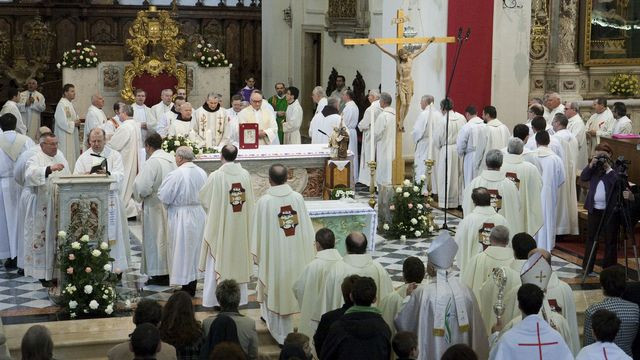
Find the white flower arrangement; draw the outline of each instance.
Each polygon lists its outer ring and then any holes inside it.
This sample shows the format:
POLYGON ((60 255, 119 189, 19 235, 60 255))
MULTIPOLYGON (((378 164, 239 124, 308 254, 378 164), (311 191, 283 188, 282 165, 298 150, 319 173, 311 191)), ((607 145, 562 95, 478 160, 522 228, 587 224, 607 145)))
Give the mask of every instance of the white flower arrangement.
POLYGON ((98 53, 95 46, 91 44, 88 40, 84 40, 84 45, 80 42, 76 43, 75 48, 64 52, 61 62, 56 65, 58 69, 69 67, 74 69, 81 68, 89 68, 96 67, 99 62, 100 62, 98 53))
POLYGON ((383 225, 383 229, 386 231, 388 231, 390 227, 389 228, 389 224, 386 223, 383 225))
POLYGON ((411 186, 411 181, 407 179, 406 179, 403 181, 403 185, 407 187, 410 186, 411 186))
POLYGON ((84 242, 86 242, 84 243, 89 242, 89 240, 90 240, 88 235, 83 235, 80 239, 80 241, 84 242))
POLYGON ((96 249, 94 249, 91 253, 91 255, 95 257, 99 257, 102 253, 100 250, 96 249))
POLYGON ((408 192, 404 192, 403 195, 404 198, 408 198, 410 195, 410 193, 408 192))
POLYGON ((203 40, 196 46, 196 50, 193 54, 193 60, 197 62, 199 66, 204 67, 232 67, 232 64, 229 63, 224 54, 220 50, 215 48, 209 43, 207 43, 203 40))
POLYGON ((71 248, 75 250, 79 250, 81 248, 81 244, 79 242, 75 241, 71 243, 71 248))
POLYGON ((101 242, 100 247, 100 249, 105 250, 106 250, 110 247, 109 246, 107 242, 101 242))
POLYGON ((339 187, 341 188, 336 188, 332 190, 330 198, 332 200, 354 199, 355 197, 355 191, 350 189, 351 188, 347 188, 339 187))
POLYGON ((91 294, 93 291, 93 287, 90 285, 85 285, 84 288, 84 293, 87 294, 91 294))
POLYGON ((434 230, 429 230, 429 217, 430 209, 427 203, 429 197, 422 193, 424 186, 424 178, 420 177, 421 180, 413 181, 410 179, 403 180, 400 186, 395 187, 395 194, 387 206, 391 216, 391 222, 382 224, 381 229, 388 238, 400 239, 404 241, 408 238, 414 238, 423 237, 434 230))
POLYGON ((395 189, 396 193, 402 193, 403 190, 402 187, 398 187, 395 189))
POLYGON ((96 300, 92 300, 89 304, 89 308, 93 310, 94 310, 98 309, 99 305, 99 304, 96 300))
POLYGON ((78 303, 76 301, 72 300, 73 301, 69 301, 68 305, 70 309, 75 309, 77 307, 78 303))
POLYGON ((112 268, 113 267, 109 264, 105 264, 103 268, 105 271, 110 272, 112 268))

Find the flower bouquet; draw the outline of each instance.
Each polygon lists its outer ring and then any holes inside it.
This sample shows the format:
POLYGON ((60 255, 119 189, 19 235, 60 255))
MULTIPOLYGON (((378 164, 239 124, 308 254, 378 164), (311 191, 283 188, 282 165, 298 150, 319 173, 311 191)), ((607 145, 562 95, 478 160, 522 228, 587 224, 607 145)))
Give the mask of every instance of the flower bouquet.
POLYGON ((73 49, 63 53, 62 61, 56 65, 58 69, 66 67, 75 69, 80 68, 89 68, 96 67, 100 60, 95 45, 91 44, 88 40, 83 40, 85 41, 76 43, 76 47, 73 49))
POLYGON ((634 96, 640 92, 640 84, 637 75, 618 73, 611 77, 608 82, 607 86, 608 90, 611 95, 624 96, 634 96))
POLYGON ((409 238, 417 238, 424 237, 435 230, 429 219, 432 209, 422 191, 424 184, 425 178, 424 174, 418 182, 413 182, 407 179, 399 186, 395 188, 395 193, 389 208, 392 214, 392 222, 383 224, 384 234, 391 238, 398 238, 403 241, 409 238))
POLYGON ((169 154, 174 155, 177 148, 181 146, 186 146, 190 147, 195 155, 202 154, 209 154, 219 152, 214 148, 200 148, 195 140, 193 141, 187 137, 181 136, 169 136, 164 139, 162 145, 162 149, 169 154))
POLYGON ((210 43, 206 43, 203 39, 196 47, 196 50, 193 55, 193 60, 197 62, 199 66, 204 67, 232 67, 232 65, 221 51, 213 47, 210 43))
POLYGON ((331 190, 330 199, 331 200, 353 199, 355 198, 355 191, 349 188, 345 187, 337 187, 331 190))

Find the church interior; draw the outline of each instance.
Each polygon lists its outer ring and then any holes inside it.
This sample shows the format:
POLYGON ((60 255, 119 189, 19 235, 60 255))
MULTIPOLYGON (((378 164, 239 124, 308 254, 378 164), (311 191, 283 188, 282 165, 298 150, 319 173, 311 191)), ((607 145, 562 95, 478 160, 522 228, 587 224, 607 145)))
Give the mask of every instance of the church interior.
POLYGON ((367 313, 354 298, 357 281, 374 278, 377 295, 369 304, 388 327, 383 353, 368 358, 457 359, 510 359, 506 334, 528 318, 518 288, 545 295, 535 313, 564 346, 563 350, 544 350, 538 329, 533 360, 566 352, 570 358, 584 359, 594 345, 640 360, 638 244, 640 233, 640 0, 83 0, 0 0, 0 159, 0 300, 0 358, 27 359, 30 349, 51 348, 48 359, 134 359, 134 347, 114 356, 114 347, 138 337, 138 305, 160 304, 164 323, 180 295, 189 294, 193 309, 179 314, 204 324, 195 348, 179 346, 158 317, 157 358, 277 359, 292 358, 341 359, 383 336, 370 334, 368 344, 349 345, 350 334, 329 354, 332 326, 320 352, 317 336, 328 312, 348 305, 347 275, 359 274, 351 291, 353 306, 367 313), (239 289, 234 312, 242 314, 256 337, 250 346, 236 318, 237 334, 220 333, 216 343, 238 342, 240 353, 214 356, 216 346, 206 350, 225 307, 219 292, 229 286, 239 289), (455 318, 456 335, 437 335, 443 285, 455 309, 444 316, 455 318), (606 308, 621 330, 606 342, 597 331, 596 309, 606 308), (319 238, 330 231, 337 265, 320 265, 329 250, 319 238), (627 292, 614 295, 604 279, 621 275, 627 292), (629 314, 603 307, 611 296, 630 305, 629 314), (475 307, 466 315, 461 308, 459 294, 472 298, 475 307), (465 344, 476 357, 455 357, 456 344, 465 344), (368 265, 352 265, 347 258, 367 254, 368 265), (419 279, 409 281, 412 259, 418 259, 419 279), (241 267, 248 280, 226 281, 241 267), (402 320, 414 305, 416 326, 402 320), (177 357, 161 353, 165 343, 174 345, 177 357), (246 177, 231 181, 234 163, 246 177), (245 243, 236 253, 220 244, 245 243), (34 325, 44 325, 44 335, 33 336, 34 325), (263 211, 288 195, 275 212, 263 211), (286 240, 307 241, 301 251, 286 240), (498 246, 508 261, 491 257, 498 246), (236 212, 252 216, 237 223, 236 212), (402 356, 403 338, 410 351, 402 356), (437 264, 449 255, 448 267, 437 264))

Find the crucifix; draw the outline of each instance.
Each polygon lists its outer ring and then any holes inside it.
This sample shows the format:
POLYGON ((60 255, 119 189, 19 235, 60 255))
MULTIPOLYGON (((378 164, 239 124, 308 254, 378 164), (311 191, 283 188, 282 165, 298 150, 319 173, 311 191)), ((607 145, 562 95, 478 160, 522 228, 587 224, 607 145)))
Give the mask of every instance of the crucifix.
POLYGON ((547 276, 543 274, 543 271, 540 271, 540 275, 534 277, 537 279, 542 283, 547 276))
POLYGON ((414 37, 412 38, 404 37, 404 23, 408 21, 404 14, 403 10, 399 9, 393 22, 397 27, 397 38, 353 39, 344 39, 343 45, 364 45, 373 44, 377 46, 385 53, 393 58, 396 62, 396 85, 397 89, 396 100, 396 127, 395 150, 395 158, 393 162, 392 179, 393 184, 400 184, 404 179, 404 175, 405 169, 403 155, 403 136, 404 128, 403 123, 413 96, 413 80, 411 76, 411 68, 413 59, 425 50, 432 43, 453 43, 456 41, 455 37, 414 37), (404 44, 423 44, 417 52, 411 53, 404 48, 404 44), (380 46, 387 44, 396 44, 396 54, 389 52, 380 46))

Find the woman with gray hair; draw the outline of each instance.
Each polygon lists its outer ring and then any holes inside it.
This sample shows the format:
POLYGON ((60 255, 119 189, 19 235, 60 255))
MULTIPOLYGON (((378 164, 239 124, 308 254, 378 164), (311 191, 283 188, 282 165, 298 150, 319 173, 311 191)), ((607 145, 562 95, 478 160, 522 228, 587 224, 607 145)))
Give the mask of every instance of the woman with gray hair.
POLYGON ((21 341, 21 359, 26 360, 48 360, 53 359, 53 349, 54 345, 52 340, 50 331, 45 326, 39 325, 34 325, 27 330, 21 341))

